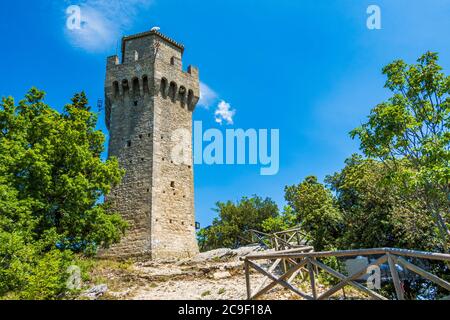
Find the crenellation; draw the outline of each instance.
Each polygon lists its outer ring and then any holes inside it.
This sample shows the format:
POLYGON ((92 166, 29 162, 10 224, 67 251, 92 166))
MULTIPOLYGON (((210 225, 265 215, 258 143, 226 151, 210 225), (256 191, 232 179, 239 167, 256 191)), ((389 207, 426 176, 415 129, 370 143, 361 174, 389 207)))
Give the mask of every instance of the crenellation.
POLYGON ((111 56, 107 57, 107 64, 108 66, 117 65, 119 64, 119 57, 116 55, 111 56))
POLYGON ((197 67, 190 65, 189 64, 187 71, 187 73, 194 77, 198 78, 199 74, 199 71, 197 67))

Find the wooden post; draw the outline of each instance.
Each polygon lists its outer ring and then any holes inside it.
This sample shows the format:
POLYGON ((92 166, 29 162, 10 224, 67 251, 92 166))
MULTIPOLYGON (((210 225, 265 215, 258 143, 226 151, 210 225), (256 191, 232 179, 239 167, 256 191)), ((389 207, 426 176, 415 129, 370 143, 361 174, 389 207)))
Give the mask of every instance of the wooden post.
POLYGON ((312 295, 315 301, 316 299, 317 301, 317 295, 315 281, 315 274, 313 266, 311 262, 310 258, 308 258, 308 268, 310 280, 312 291, 312 295))
POLYGON ((247 299, 250 300, 251 298, 251 290, 250 277, 250 273, 249 264, 247 260, 246 259, 244 263, 245 269, 246 285, 247 295, 247 299))
POLYGON ((396 293, 397 299, 400 300, 404 300, 404 294, 399 277, 395 264, 395 261, 393 257, 390 253, 387 253, 388 261, 389 266, 396 293))

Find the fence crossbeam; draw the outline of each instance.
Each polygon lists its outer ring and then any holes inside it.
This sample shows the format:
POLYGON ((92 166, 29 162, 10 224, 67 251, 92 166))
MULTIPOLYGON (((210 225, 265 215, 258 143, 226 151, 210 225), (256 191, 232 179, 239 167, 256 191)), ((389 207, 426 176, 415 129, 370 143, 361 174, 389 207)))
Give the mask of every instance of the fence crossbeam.
POLYGON ((450 283, 431 273, 411 263, 400 257, 397 257, 397 262, 404 267, 416 273, 426 279, 450 291, 450 283))
MULTIPOLYGON (((376 299, 383 300, 387 300, 385 297, 368 288, 367 288, 360 284, 352 280, 349 280, 347 284, 350 285, 376 299)), ((320 262, 316 260, 315 259, 312 263, 332 275, 341 280, 346 280, 347 278, 346 276, 340 273, 320 262)), ((335 290, 334 292, 330 292, 331 288, 317 299, 321 300, 326 299, 339 290, 339 289, 335 290)))
POLYGON ((310 300, 314 299, 312 297, 302 292, 284 280, 296 271, 307 263, 307 259, 305 259, 290 269, 280 277, 278 278, 272 274, 268 272, 255 263, 249 260, 245 260, 249 265, 259 272, 268 277, 273 281, 258 292, 252 295, 250 299, 255 299, 257 298, 271 289, 276 285, 279 284, 306 299, 310 300))

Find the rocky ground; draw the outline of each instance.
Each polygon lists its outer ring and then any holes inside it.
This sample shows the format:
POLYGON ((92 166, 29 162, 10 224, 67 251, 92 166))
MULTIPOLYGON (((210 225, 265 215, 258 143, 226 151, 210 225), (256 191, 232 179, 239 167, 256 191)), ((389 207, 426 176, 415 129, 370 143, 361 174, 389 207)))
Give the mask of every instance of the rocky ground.
MULTIPOLYGON (((219 249, 199 254, 195 258, 178 261, 150 261, 120 264, 104 261, 92 271, 90 288, 83 293, 82 297, 90 299, 103 299, 176 300, 180 299, 193 300, 241 300, 246 298, 246 282, 241 258, 251 253, 261 252, 262 248, 255 246, 249 246, 234 250, 228 249, 219 249)), ((278 286, 264 296, 264 299, 298 299, 298 296, 279 286, 278 286)), ((253 291, 257 288, 264 277, 256 272, 251 274, 253 291)), ((318 291, 322 291, 326 288, 318 284, 318 291)))

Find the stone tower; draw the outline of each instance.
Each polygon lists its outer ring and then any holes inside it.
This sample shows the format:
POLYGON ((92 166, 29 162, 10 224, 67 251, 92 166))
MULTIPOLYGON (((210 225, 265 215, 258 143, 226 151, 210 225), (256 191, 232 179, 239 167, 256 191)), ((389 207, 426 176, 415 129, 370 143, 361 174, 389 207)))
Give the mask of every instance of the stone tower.
POLYGON ((116 56, 107 57, 105 89, 105 103, 106 123, 110 134, 109 147, 109 156, 115 156, 126 173, 122 183, 109 194, 107 200, 128 222, 130 227, 121 242, 100 254, 104 256, 123 257, 180 258, 192 256, 198 252, 195 234, 193 171, 192 158, 192 113, 199 98, 199 77, 197 68, 190 66, 183 72, 182 64, 183 46, 159 32, 153 29, 151 31, 124 37, 122 41, 122 61, 116 56), (180 164, 172 158, 172 151, 178 141, 174 141, 174 132, 180 132, 180 128, 187 142, 183 150, 189 159, 180 164))

